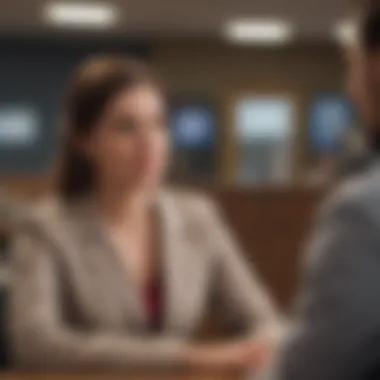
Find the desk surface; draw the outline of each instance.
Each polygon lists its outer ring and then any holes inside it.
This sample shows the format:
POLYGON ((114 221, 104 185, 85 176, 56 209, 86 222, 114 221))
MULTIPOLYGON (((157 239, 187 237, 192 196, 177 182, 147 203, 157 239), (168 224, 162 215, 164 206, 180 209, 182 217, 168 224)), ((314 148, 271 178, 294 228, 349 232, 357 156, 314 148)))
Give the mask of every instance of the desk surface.
POLYGON ((23 373, 0 373, 0 380, 81 380, 85 379, 92 380, 103 380, 107 379, 112 380, 240 380, 245 378, 241 374, 231 373, 202 373, 172 374, 157 374, 159 375, 149 374, 142 375, 134 374, 97 374, 39 374, 35 373, 31 374, 23 373))

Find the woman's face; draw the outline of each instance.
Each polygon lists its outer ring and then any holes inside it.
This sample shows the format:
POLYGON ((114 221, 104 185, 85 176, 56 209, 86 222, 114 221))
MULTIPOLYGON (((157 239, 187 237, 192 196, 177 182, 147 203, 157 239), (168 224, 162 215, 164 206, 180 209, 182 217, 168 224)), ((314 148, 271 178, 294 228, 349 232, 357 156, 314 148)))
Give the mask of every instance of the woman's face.
POLYGON ((165 102, 160 91, 151 85, 142 84, 122 91, 113 98, 107 106, 102 116, 86 144, 86 149, 94 164, 100 186, 111 186, 120 190, 129 189, 148 190, 157 186, 162 179, 166 168, 169 149, 169 141, 166 121, 165 102))

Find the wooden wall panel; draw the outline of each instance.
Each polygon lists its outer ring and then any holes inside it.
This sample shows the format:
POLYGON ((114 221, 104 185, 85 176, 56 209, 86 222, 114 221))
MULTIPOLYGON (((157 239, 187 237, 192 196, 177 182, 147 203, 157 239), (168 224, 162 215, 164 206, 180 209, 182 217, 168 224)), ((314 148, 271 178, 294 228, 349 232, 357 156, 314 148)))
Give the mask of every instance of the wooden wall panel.
POLYGON ((288 306, 294 294, 298 282, 301 259, 303 252, 303 247, 309 231, 313 223, 313 217, 317 207, 323 195, 320 191, 299 190, 295 189, 287 191, 241 191, 235 190, 218 192, 217 196, 224 211, 227 219, 231 227, 235 232, 248 259, 256 268, 280 305, 284 308, 288 306))

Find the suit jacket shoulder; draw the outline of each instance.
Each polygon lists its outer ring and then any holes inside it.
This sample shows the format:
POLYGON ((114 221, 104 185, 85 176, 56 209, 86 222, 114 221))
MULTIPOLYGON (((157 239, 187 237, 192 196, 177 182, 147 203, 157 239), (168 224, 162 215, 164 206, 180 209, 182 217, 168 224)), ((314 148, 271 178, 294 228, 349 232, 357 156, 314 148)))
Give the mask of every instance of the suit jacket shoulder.
POLYGON ((371 217, 380 222, 380 163, 364 173, 355 176, 343 182, 336 189, 322 204, 321 211, 322 215, 328 214, 332 211, 343 210, 350 210, 354 209, 371 217))

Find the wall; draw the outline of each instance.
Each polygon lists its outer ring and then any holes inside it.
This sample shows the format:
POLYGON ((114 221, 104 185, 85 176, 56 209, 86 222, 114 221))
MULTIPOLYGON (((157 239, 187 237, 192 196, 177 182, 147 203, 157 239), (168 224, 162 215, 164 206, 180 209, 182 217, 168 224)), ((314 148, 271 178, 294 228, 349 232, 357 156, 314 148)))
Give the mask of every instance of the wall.
POLYGON ((220 202, 221 206, 245 253, 249 263, 254 266, 280 306, 287 309, 290 305, 300 280, 300 269, 308 233, 313 226, 315 218, 316 209, 324 195, 324 191, 305 189, 294 189, 285 191, 267 190, 255 191, 229 190, 217 192, 216 197, 220 202))
POLYGON ((294 98, 299 110, 295 154, 295 168, 296 178, 303 174, 304 163, 308 160, 308 151, 306 147, 306 111, 309 100, 316 92, 337 91, 341 88, 343 73, 342 64, 338 50, 332 46, 299 46, 280 49, 257 49, 232 47, 217 41, 194 40, 157 42, 153 47, 143 44, 130 43, 126 41, 67 41, 6 39, 2 38, 0 44, 2 51, 2 59, 0 63, 0 104, 9 102, 27 104, 35 104, 41 109, 45 139, 28 155, 15 155, 13 151, 0 155, 1 165, 0 181, 14 189, 24 189, 30 185, 37 194, 41 188, 46 188, 47 175, 51 174, 49 157, 57 150, 59 101, 68 76, 74 65, 86 55, 101 52, 129 52, 150 56, 171 95, 205 96, 215 100, 218 107, 221 128, 218 149, 218 163, 221 183, 230 184, 234 166, 234 143, 232 123, 232 106, 234 98, 246 92, 278 92, 288 94, 294 98), (26 160, 33 175, 25 176, 6 175, 7 168, 11 166, 17 169, 23 165, 26 160))
POLYGON ((296 165, 295 170, 296 178, 303 174, 304 162, 308 160, 305 129, 307 124, 306 113, 309 100, 316 92, 333 92, 342 90, 343 66, 339 51, 336 47, 329 45, 288 47, 281 49, 256 49, 240 47, 232 47, 222 43, 201 40, 184 42, 176 41, 158 43, 152 51, 152 59, 164 81, 170 94, 174 95, 181 94, 208 96, 216 101, 220 111, 221 129, 219 159, 223 181, 228 184, 232 176, 234 161, 234 151, 232 123, 232 106, 234 98, 248 92, 270 92, 282 93, 293 97, 298 109, 298 117, 295 158, 296 165))

